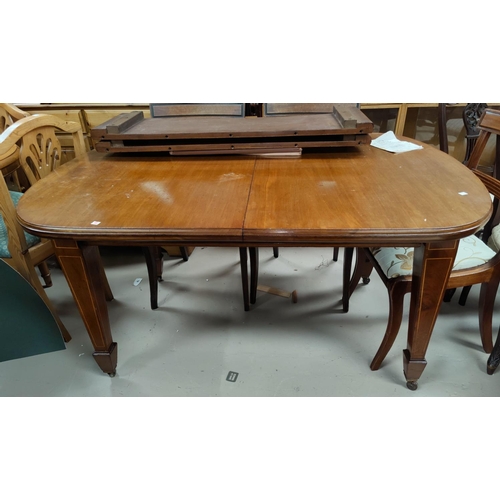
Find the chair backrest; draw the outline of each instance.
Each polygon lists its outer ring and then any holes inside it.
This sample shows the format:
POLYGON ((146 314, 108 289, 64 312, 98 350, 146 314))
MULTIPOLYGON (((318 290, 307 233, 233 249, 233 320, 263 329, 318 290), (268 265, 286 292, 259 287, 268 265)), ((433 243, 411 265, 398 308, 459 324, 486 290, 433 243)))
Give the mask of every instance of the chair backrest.
POLYGON ((61 145, 55 131, 71 134, 75 151, 75 156, 80 156, 86 152, 86 148, 81 127, 79 123, 62 120, 52 115, 35 114, 21 119, 4 131, 0 136, 0 156, 11 149, 16 144, 20 147, 19 158, 21 167, 31 186, 61 164, 61 145))
MULTIPOLYGON (((462 112, 462 121, 461 125, 465 130, 465 151, 463 160, 463 164, 467 164, 480 132, 478 128, 479 120, 487 106, 485 103, 467 103, 462 112)), ((449 132, 447 123, 448 119, 447 115, 448 103, 438 103, 438 128, 440 149, 445 153, 449 153, 449 142, 448 138, 449 132)))
POLYGON ((1 133, 18 120, 28 116, 30 114, 21 110, 15 106, 7 103, 0 103, 0 133, 1 133))
POLYGON ((485 186, 493 197, 492 201, 493 207, 491 217, 482 230, 481 238, 486 244, 492 234, 493 230, 500 222, 500 212, 499 208, 500 198, 500 181, 492 176, 477 169, 472 170, 482 181, 485 186))
POLYGON ((468 103, 463 110, 463 119, 466 132, 466 150, 464 159, 464 163, 467 163, 473 150, 480 132, 478 127, 479 121, 488 105, 484 103, 468 103))
MULTIPOLYGON (((7 103, 0 103, 0 134, 6 130, 10 126, 14 124, 18 120, 30 115, 15 106, 7 103)), ((18 156, 18 145, 13 145, 10 150, 6 151, 3 155, 0 155, 0 167, 4 176, 11 172, 3 170, 7 167, 17 162, 18 156)))
POLYGON ((478 122, 477 127, 479 134, 476 140, 469 159, 465 164, 471 169, 477 169, 480 160, 489 139, 492 134, 500 135, 500 110, 490 109, 492 108, 486 108, 483 112, 478 122))
MULTIPOLYGON (((55 131, 65 132, 72 135, 76 156, 84 154, 86 150, 81 127, 79 123, 65 121, 50 115, 30 115, 19 120, 5 130, 0 136, 0 157, 15 146, 19 146, 19 163, 28 183, 28 188, 60 165, 61 160, 60 155, 61 147, 55 131)), ((28 249, 23 229, 17 221, 16 210, 4 178, 0 174, 0 213, 7 229, 9 251, 15 263, 14 267, 21 272, 24 267, 23 258, 28 249)))
POLYGON ((500 110, 486 108, 483 112, 477 124, 477 128, 479 132, 469 159, 466 164, 483 182, 490 192, 494 197, 493 204, 493 215, 483 229, 482 240, 486 242, 491 235, 493 228, 500 223, 500 210, 498 210, 500 201, 500 181, 494 177, 479 170, 479 162, 491 135, 494 134, 500 138, 500 110))

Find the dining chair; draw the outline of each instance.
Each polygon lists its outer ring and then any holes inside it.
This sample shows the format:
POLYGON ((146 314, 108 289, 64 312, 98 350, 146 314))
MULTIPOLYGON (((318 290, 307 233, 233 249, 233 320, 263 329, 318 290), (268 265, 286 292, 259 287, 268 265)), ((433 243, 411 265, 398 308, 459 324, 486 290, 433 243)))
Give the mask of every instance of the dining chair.
MULTIPOLYGON (((368 279, 373 269, 375 269, 388 290, 389 302, 389 318, 384 338, 370 366, 373 371, 378 369, 390 350, 398 334, 402 321, 404 296, 411 291, 413 264, 413 248, 407 247, 391 248, 357 248, 355 269, 349 281, 349 273, 344 273, 343 301, 347 305, 351 295, 357 286, 361 278, 368 279)), ((481 239, 473 235, 460 240, 458 251, 446 288, 452 289, 481 283, 479 302, 479 329, 483 348, 486 353, 491 353, 493 348, 492 331, 492 319, 495 299, 500 279, 500 252, 494 250, 481 239)), ((500 181, 477 168, 482 153, 491 134, 500 134, 500 111, 486 108, 478 124, 480 132, 468 163, 468 167, 485 185, 493 199, 493 214, 483 230, 487 235, 500 217, 499 203, 500 197, 500 181)))
MULTIPOLYGON (((86 149, 80 124, 63 120, 50 115, 35 114, 20 119, 6 129, 0 136, 0 159, 15 146, 19 148, 18 156, 19 168, 27 184, 27 189, 61 165, 61 145, 56 132, 71 134, 76 156, 83 155, 86 149)), ((51 240, 41 239, 24 231, 17 219, 16 206, 23 194, 18 191, 10 191, 2 175, 0 186, 0 214, 3 223, 0 228, 0 257, 29 281, 50 309, 62 331, 64 340, 68 341, 72 338, 57 314, 46 293, 34 268, 56 254, 51 240)), ((113 297, 102 266, 100 270, 105 284, 106 298, 110 301, 113 297)))
MULTIPOLYGON (((467 103, 462 112, 462 119, 463 129, 465 133, 465 148, 464 157, 461 163, 468 165, 472 152, 480 134, 480 130, 478 127, 480 119, 488 105, 485 103, 467 103)), ((449 153, 448 140, 449 132, 447 124, 447 115, 448 103, 438 103, 438 124, 440 148, 443 152, 449 153)), ((500 247, 499 228, 494 228, 487 232, 482 230, 476 235, 497 251, 500 247)), ((500 137, 497 135, 496 153, 493 165, 485 164, 479 164, 479 158, 475 167, 498 178, 496 166, 499 162, 500 148, 498 144, 500 137)), ((465 306, 467 299, 472 287, 468 286, 463 288, 458 301, 459 305, 465 306)), ((448 289, 444 301, 449 303, 455 293, 456 289, 448 289)))
MULTIPOLYGON (((19 146, 15 143, 10 149, 0 156, 0 170, 3 177, 9 188, 14 205, 17 205, 20 194, 25 189, 25 185, 19 180, 19 146)), ((0 133, 4 132, 8 127, 12 125, 17 121, 30 115, 14 105, 7 103, 0 103, 0 133)), ((10 255, 7 248, 7 236, 4 222, 0 219, 0 258, 10 255)), ((52 286, 52 282, 49 268, 45 259, 36 264, 46 287, 52 286)), ((44 243, 40 242, 30 247, 32 253, 39 250, 44 243)), ((28 242, 31 243, 32 237, 28 234, 28 242)))

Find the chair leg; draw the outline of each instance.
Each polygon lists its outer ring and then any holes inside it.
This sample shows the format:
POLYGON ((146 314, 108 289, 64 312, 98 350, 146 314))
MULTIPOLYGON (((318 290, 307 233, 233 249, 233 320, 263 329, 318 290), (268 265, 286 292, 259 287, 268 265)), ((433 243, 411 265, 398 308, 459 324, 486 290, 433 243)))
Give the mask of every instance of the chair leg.
POLYGON ((344 312, 348 312, 349 308, 349 299, 361 279, 366 286, 370 281, 370 276, 373 269, 373 265, 366 255, 364 249, 358 248, 356 250, 356 261, 354 271, 351 278, 352 259, 354 251, 353 248, 345 248, 344 251, 343 286, 343 297, 342 299, 344 312))
POLYGON ((464 306, 466 305, 466 302, 469 294, 471 290, 472 286, 467 286, 463 288, 463 289, 459 299, 459 305, 464 306))
POLYGON ((250 303, 255 305, 256 299, 258 282, 259 262, 259 249, 256 247, 249 248, 250 260, 250 303))
POLYGON ((500 364, 500 328, 498 333, 496 341, 492 351, 487 361, 487 374, 492 375, 500 364))
POLYGON ((491 278, 493 279, 481 285, 479 301, 479 323, 481 339, 483 348, 486 353, 491 353, 493 349, 492 324, 494 305, 499 283, 499 278, 491 278))
POLYGON ((273 247, 273 254, 274 258, 278 258, 279 256, 279 247, 273 247))
POLYGON ((447 303, 451 302, 451 300, 454 295, 456 291, 455 287, 450 289, 446 290, 443 300, 443 302, 447 303))
POLYGON ((377 371, 390 350, 397 336, 402 322, 403 314, 404 297, 406 292, 408 291, 408 282, 394 281, 388 290, 390 307, 389 308, 389 317, 385 335, 379 348, 370 366, 371 370, 377 371))
POLYGON ((44 287, 47 288, 51 287, 53 283, 52 282, 50 271, 48 265, 46 261, 44 261, 37 265, 41 276, 45 284, 44 287))
POLYGON ((158 282, 157 267, 156 263, 158 247, 143 247, 143 251, 144 253, 147 266, 149 282, 150 290, 150 301, 151 309, 156 310, 158 307, 158 282))
MULTIPOLYGON (((350 287, 351 277, 352 259, 354 251, 354 248, 350 247, 344 248, 343 271, 343 284, 342 303, 344 312, 349 312, 350 287)), ((357 252, 357 258, 360 256, 357 252)))
POLYGON ((156 265, 157 278, 159 282, 163 282, 163 272, 164 268, 163 253, 161 249, 161 247, 156 247, 155 255, 156 265))
POLYGON ((189 255, 188 252, 187 247, 180 247, 180 252, 183 259, 186 263, 189 259, 189 255))
POLYGON ((246 247, 239 247, 240 257, 240 261, 242 284, 243 292, 244 310, 248 312, 250 308, 249 297, 248 272, 248 255, 246 247))
POLYGON ((339 248, 337 247, 336 246, 333 250, 333 261, 336 262, 338 261, 339 253, 339 248))

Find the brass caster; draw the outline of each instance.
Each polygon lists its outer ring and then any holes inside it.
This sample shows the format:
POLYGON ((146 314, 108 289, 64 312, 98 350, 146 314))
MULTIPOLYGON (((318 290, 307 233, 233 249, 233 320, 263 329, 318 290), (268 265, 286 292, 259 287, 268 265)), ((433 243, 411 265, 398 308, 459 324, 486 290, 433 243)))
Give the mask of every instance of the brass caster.
POLYGON ((418 383, 416 382, 408 381, 406 384, 408 389, 410 389, 412 391, 416 391, 418 387, 418 383))
POLYGON ((114 378, 116 374, 116 371, 113 372, 108 374, 110 376, 108 377, 114 378))

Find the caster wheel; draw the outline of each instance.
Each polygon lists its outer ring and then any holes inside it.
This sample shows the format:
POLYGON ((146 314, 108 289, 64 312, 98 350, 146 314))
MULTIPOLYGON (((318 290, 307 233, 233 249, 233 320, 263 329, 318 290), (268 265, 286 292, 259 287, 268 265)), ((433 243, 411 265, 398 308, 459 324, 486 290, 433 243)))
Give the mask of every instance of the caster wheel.
POLYGON ((114 378, 116 374, 116 371, 113 372, 108 374, 110 376, 108 377, 114 378))
POLYGON ((366 285, 370 283, 370 278, 362 278, 363 284, 366 285))
POLYGON ((412 391, 416 391, 418 387, 418 383, 416 382, 414 382, 408 381, 406 385, 408 386, 406 387, 412 391))

